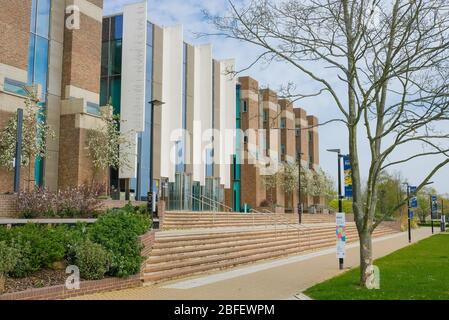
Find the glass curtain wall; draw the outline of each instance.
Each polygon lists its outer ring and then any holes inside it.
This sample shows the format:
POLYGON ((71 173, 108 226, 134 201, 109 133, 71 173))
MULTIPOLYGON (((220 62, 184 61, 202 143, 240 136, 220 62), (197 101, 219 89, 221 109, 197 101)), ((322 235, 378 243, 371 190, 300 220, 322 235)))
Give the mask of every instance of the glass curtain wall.
MULTIPOLYGON (((186 167, 185 162, 186 152, 185 148, 186 144, 186 138, 183 132, 181 140, 176 142, 176 153, 177 157, 175 167, 176 174, 175 175, 175 183, 169 183, 169 210, 185 210, 192 211, 192 176, 186 173, 186 167)), ((182 124, 184 131, 187 129, 187 99, 188 77, 187 73, 188 71, 188 46, 185 42, 183 45, 183 68, 182 73, 183 73, 182 96, 182 124)))
POLYGON ((241 112, 240 108, 241 98, 241 87, 239 83, 236 87, 236 153, 233 157, 233 211, 238 212, 242 211, 241 210, 241 167, 240 165, 241 161, 240 156, 241 158, 241 139, 240 135, 241 135, 240 131, 241 127, 241 112))
MULTIPOLYGON (((114 115, 119 115, 121 107, 121 77, 122 55, 123 21, 123 15, 116 15, 118 16, 108 17, 103 19, 102 45, 101 62, 101 77, 100 100, 100 106, 112 105, 114 115)), ((120 183, 118 170, 110 168, 110 181, 111 195, 113 199, 120 199, 120 183)))
MULTIPOLYGON (((42 122, 46 122, 46 107, 47 101, 48 71, 49 47, 50 15, 51 17, 51 0, 32 0, 32 7, 30 29, 30 36, 28 60, 28 85, 40 85, 42 92, 40 97, 38 116, 38 121, 42 122)), ((44 159, 38 157, 35 161, 34 179, 37 186, 42 186, 44 182, 43 180, 44 172, 44 159)))

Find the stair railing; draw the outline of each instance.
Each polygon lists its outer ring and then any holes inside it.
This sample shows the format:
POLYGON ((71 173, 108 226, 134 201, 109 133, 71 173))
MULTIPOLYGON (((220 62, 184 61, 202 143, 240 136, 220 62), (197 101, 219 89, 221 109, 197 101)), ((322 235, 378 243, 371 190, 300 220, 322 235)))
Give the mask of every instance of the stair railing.
MULTIPOLYGON (((253 215, 253 227, 254 225, 254 220, 255 214, 260 214, 270 217, 269 221, 271 221, 271 225, 274 225, 275 231, 275 238, 277 239, 278 222, 279 224, 286 226, 287 231, 289 229, 298 230, 298 245, 301 252, 301 244, 300 237, 301 239, 301 234, 305 234, 307 237, 308 247, 311 248, 311 236, 310 227, 303 225, 304 224, 299 225, 291 223, 290 219, 282 219, 283 217, 274 213, 270 212, 268 213, 259 211, 251 208, 249 212, 253 215), (280 218, 279 220, 276 218, 280 218)), ((267 223, 265 226, 267 227, 267 223)))
MULTIPOLYGON (((269 218, 265 227, 267 228, 268 225, 274 225, 275 233, 276 240, 278 236, 278 225, 282 225, 286 227, 287 231, 289 229, 298 230, 298 245, 301 249, 301 240, 300 242, 301 234, 307 234, 308 246, 310 249, 311 245, 311 241, 309 227, 302 224, 301 225, 293 224, 290 219, 284 219, 287 218, 281 215, 270 212, 261 212, 254 209, 250 209, 248 213, 252 215, 252 221, 253 229, 255 226, 255 217, 257 214, 265 216, 269 218)), ((220 205, 224 208, 226 208, 231 211, 233 209, 217 201, 201 195, 201 199, 192 195, 187 195, 192 199, 200 202, 203 208, 204 204, 214 209, 212 212, 212 225, 215 226, 215 219, 216 211, 214 210, 220 211, 220 205), (210 203, 205 202, 203 199, 209 200, 210 203)), ((227 215, 226 214, 227 218, 231 218, 231 215, 227 215)), ((230 211, 224 211, 228 213, 230 211)))

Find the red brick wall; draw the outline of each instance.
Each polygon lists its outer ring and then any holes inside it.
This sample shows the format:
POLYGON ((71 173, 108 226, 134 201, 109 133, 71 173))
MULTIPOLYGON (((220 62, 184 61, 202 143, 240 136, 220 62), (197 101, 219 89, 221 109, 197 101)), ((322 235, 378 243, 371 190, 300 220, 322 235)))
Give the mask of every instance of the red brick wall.
POLYGON ((101 292, 119 290, 142 286, 142 281, 140 278, 140 274, 123 279, 117 278, 110 278, 92 281, 81 281, 79 290, 70 290, 66 289, 65 285, 61 285, 49 287, 28 290, 20 292, 11 293, 0 295, 0 300, 50 300, 65 299, 73 297, 101 292))
POLYGON ((59 188, 62 189, 69 187, 77 186, 83 184, 89 184, 93 181, 98 183, 107 184, 107 170, 95 173, 93 166, 86 147, 87 130, 74 127, 76 115, 61 115, 60 130, 60 143, 59 166, 59 188))
POLYGON ((1 195, 0 193, 0 218, 10 218, 17 217, 18 213, 17 202, 17 196, 15 195, 1 195))
POLYGON ((102 23, 81 13, 80 22, 81 28, 78 30, 65 30, 64 37, 63 69, 62 88, 62 96, 66 99, 71 98, 65 96, 65 86, 72 85, 95 93, 99 93, 101 60, 101 41, 102 23))
POLYGON ((28 59, 29 32, 30 28, 31 4, 32 0, 0 0, 0 63, 6 64, 27 71, 28 59))

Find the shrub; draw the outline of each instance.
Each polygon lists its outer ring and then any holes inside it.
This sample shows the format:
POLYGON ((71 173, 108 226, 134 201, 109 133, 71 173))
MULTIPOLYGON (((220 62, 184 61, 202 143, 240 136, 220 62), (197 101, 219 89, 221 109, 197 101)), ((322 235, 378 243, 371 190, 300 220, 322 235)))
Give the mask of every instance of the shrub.
POLYGON ((112 276, 123 277, 135 274, 140 270, 140 266, 143 260, 140 254, 141 247, 138 242, 138 236, 143 234, 150 228, 150 220, 148 216, 133 213, 122 210, 115 213, 110 212, 104 216, 100 217, 90 230, 91 232, 91 240, 102 245, 111 253, 111 266, 108 274, 112 276))
POLYGON ((78 187, 68 188, 58 192, 57 199, 57 210, 59 217, 78 217, 93 216, 95 212, 101 207, 101 200, 97 198, 103 193, 104 189, 101 185, 87 186, 83 185, 78 187))
POLYGON ((53 263, 64 259, 66 251, 67 236, 65 232, 66 227, 58 227, 54 228, 47 226, 40 226, 32 224, 28 224, 24 226, 11 229, 9 235, 10 245, 18 250, 21 254, 21 258, 11 275, 15 277, 24 277, 33 273, 44 267, 50 267, 53 263))
POLYGON ((57 199, 55 194, 44 188, 37 188, 31 191, 24 191, 19 194, 18 201, 18 208, 24 218, 51 217, 55 216, 55 211, 57 199))
POLYGON ((261 207, 268 207, 270 206, 270 202, 267 200, 265 199, 261 201, 260 206, 261 207))
POLYGON ((1 241, 0 244, 0 295, 5 291, 5 278, 7 274, 13 270, 20 258, 20 252, 15 248, 8 245, 6 241, 1 241))
POLYGON ((110 260, 108 251, 103 248, 100 244, 97 244, 89 240, 87 240, 75 246, 75 265, 77 265, 80 271, 80 274, 83 279, 90 280, 95 280, 102 279, 107 271, 109 270, 110 260))
POLYGON ((101 205, 101 200, 97 198, 105 191, 103 185, 97 185, 89 186, 84 185, 76 187, 61 190, 56 193, 51 192, 44 188, 37 188, 29 192, 21 192, 19 196, 18 207, 23 217, 27 218, 50 217, 75 217, 94 216, 101 205))

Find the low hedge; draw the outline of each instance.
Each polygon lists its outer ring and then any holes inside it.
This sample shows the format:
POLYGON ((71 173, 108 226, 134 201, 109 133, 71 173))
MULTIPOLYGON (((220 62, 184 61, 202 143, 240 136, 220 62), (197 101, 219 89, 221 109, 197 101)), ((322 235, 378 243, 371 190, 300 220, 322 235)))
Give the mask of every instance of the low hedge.
POLYGON ((7 272, 7 276, 19 278, 26 277, 44 268, 52 268, 56 262, 65 261, 70 264, 78 265, 82 279, 100 279, 106 274, 111 276, 124 277, 138 273, 142 259, 140 252, 141 248, 137 238, 151 228, 151 221, 150 217, 143 208, 128 206, 120 210, 108 211, 97 220, 94 225, 78 224, 73 226, 63 225, 54 226, 40 225, 30 223, 26 225, 9 229, 0 226, 0 242, 6 243, 8 247, 13 248, 21 258, 14 262, 14 267, 7 272))

